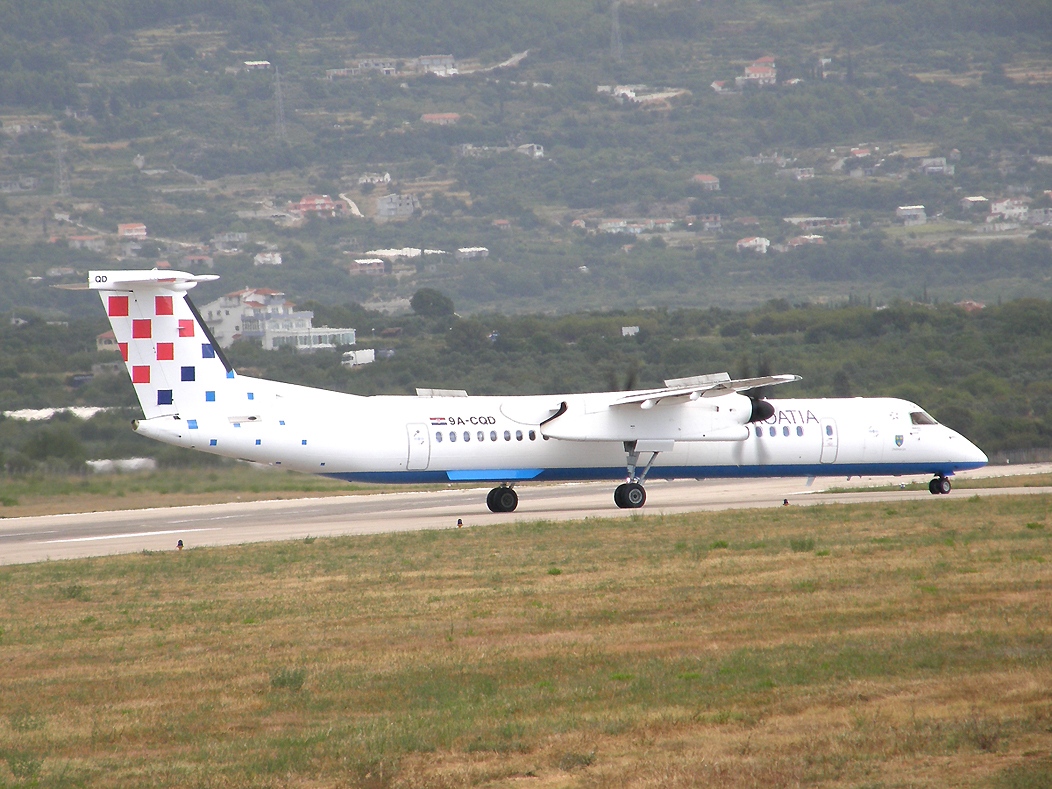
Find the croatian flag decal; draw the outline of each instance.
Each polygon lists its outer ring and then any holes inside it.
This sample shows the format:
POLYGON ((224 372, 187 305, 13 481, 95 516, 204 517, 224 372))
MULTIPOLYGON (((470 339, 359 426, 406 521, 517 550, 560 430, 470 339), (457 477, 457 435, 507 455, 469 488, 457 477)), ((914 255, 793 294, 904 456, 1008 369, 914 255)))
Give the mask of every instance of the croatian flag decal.
POLYGON ((445 417, 431 417, 430 422, 432 426, 443 426, 447 424, 447 421, 445 417))

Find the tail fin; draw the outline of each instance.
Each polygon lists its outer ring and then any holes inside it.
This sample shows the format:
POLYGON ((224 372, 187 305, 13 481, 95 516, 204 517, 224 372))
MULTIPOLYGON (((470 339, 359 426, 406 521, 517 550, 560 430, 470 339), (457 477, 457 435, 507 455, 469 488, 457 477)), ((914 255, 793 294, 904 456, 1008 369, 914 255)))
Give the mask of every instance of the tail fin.
POLYGON ((196 275, 175 271, 148 271, 89 271, 89 288, 99 292, 145 417, 176 416, 182 411, 195 410, 203 403, 215 401, 227 380, 236 377, 233 369, 187 296, 187 292, 200 282, 218 279, 217 275, 196 275))

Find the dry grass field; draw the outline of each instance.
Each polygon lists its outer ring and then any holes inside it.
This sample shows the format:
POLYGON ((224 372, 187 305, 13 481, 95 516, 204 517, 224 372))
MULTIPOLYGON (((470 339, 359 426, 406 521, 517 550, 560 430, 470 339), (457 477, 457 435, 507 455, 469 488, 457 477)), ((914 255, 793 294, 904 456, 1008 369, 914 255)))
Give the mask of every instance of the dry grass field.
POLYGON ((1052 786, 1052 634, 1049 496, 934 498, 930 501, 860 506, 836 505, 563 523, 536 522, 437 532, 288 542, 0 567, 0 785, 54 787, 986 787, 1012 789, 1052 786))

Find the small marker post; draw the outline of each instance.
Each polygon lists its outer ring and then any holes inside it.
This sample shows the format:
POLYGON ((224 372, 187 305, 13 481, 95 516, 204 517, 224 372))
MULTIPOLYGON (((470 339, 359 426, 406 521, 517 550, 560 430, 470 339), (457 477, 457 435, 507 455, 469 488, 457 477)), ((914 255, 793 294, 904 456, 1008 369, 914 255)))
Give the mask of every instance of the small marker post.
POLYGON ((177 543, 177 550, 182 551, 184 547, 183 541, 180 538, 177 543))
POLYGON ((457 529, 462 528, 463 524, 463 522, 461 518, 458 518, 457 523, 457 529))

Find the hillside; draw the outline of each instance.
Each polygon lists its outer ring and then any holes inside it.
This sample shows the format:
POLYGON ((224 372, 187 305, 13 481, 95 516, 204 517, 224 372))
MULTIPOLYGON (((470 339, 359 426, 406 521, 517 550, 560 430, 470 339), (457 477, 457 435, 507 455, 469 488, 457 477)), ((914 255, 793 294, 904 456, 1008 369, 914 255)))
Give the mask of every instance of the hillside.
POLYGON ((752 306, 773 298, 801 301, 981 300, 1049 295, 1052 164, 1052 60, 1047 49, 1052 13, 1043 3, 1009 2, 993 13, 978 1, 894 6, 861 0, 828 13, 822 3, 619 3, 589 3, 348 2, 57 0, 29 4, 0 1, 0 234, 0 311, 26 305, 65 313, 80 307, 43 285, 78 278, 91 266, 211 266, 225 278, 217 290, 250 283, 329 303, 390 301, 426 285, 449 293, 463 310, 544 311, 653 306, 752 306), (386 259, 381 276, 360 275, 357 260, 386 259), (119 224, 146 224, 146 240, 119 237, 119 224), (255 254, 280 253, 281 266, 253 265, 255 254), (322 212, 300 202, 308 194, 330 197, 322 212), (416 257, 381 252, 406 248, 446 253, 416 257), (485 248, 485 255, 456 255, 461 248, 485 248), (896 210, 923 205, 923 218, 896 210))

